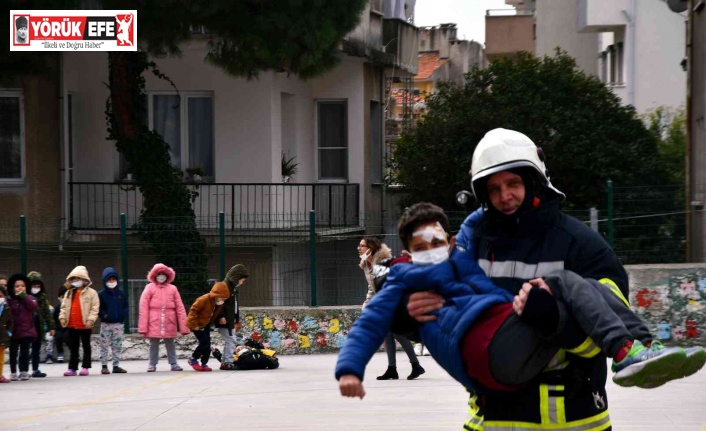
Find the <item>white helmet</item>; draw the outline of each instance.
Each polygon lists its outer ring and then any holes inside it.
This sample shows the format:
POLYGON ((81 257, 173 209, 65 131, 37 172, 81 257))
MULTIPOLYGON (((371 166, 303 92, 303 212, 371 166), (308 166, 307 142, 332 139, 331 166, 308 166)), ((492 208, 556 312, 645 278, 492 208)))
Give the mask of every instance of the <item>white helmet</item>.
POLYGON ((529 167, 535 169, 545 186, 559 195, 563 201, 566 195, 554 187, 550 182, 547 169, 544 163, 544 155, 531 139, 521 133, 512 130, 497 128, 486 133, 477 146, 473 154, 471 172, 471 185, 474 195, 482 202, 481 196, 477 188, 476 181, 490 176, 498 172, 520 167, 529 167))

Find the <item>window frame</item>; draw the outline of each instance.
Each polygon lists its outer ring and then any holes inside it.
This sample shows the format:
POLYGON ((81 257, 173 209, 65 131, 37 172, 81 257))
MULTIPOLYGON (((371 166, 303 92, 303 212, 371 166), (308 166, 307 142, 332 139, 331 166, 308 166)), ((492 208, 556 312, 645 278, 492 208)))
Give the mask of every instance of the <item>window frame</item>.
POLYGON ((213 173, 210 175, 204 175, 203 180, 209 182, 215 181, 216 173, 216 152, 215 105, 215 99, 213 91, 199 91, 179 92, 179 93, 167 91, 147 91, 148 116, 147 120, 149 130, 154 130, 154 96, 179 96, 180 100, 180 134, 181 166, 175 167, 186 174, 186 169, 192 167, 188 165, 189 155, 189 133, 188 98, 210 97, 212 106, 212 114, 211 125, 213 133, 213 143, 212 159, 213 173))
POLYGON ((19 128, 20 132, 19 136, 20 144, 20 178, 4 178, 0 177, 0 186, 13 186, 24 185, 26 180, 26 140, 24 102, 24 93, 22 89, 2 88, 4 89, 0 89, 0 97, 17 97, 19 100, 19 128))
POLYGON ((326 183, 348 183, 350 172, 350 153, 349 149, 350 145, 349 134, 349 121, 348 98, 330 98, 328 99, 315 99, 315 129, 316 137, 315 144, 316 154, 315 158, 316 162, 316 174, 317 182, 326 183), (320 147, 320 106, 327 104, 331 105, 338 104, 342 104, 344 108, 344 127, 345 147, 320 147), (327 150, 345 149, 345 176, 341 177, 333 177, 321 178, 321 163, 320 150, 327 150))

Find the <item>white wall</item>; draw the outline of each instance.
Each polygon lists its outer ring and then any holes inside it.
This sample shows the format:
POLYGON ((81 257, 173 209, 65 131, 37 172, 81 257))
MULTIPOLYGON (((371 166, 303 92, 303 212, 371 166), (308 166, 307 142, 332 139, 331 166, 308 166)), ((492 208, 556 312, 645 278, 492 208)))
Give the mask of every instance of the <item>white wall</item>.
POLYGON ((594 33, 579 33, 577 25, 577 5, 576 1, 558 0, 537 0, 536 25, 536 31, 537 37, 536 46, 537 56, 554 56, 557 45, 575 58, 579 68, 592 75, 598 75, 598 35, 594 33))

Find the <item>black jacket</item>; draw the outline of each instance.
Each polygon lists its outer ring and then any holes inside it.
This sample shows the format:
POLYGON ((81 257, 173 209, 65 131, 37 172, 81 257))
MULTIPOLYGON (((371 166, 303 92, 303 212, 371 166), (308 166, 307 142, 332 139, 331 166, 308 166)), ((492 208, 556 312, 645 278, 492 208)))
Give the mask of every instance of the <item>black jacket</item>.
POLYGON ((218 328, 228 328, 231 335, 235 324, 240 322, 239 307, 238 299, 239 293, 237 289, 229 280, 225 280, 231 295, 224 303, 220 314, 216 320, 215 326, 218 328), (223 324, 220 323, 220 319, 224 317, 225 317, 227 323, 223 324))

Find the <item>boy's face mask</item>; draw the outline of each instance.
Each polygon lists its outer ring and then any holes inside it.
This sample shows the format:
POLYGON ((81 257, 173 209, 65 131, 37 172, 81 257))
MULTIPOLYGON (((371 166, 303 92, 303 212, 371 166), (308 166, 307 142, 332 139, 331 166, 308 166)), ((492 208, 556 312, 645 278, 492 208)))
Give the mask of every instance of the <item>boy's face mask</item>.
POLYGON ((224 304, 225 301, 221 299, 217 300, 216 300, 215 304, 219 306, 224 304))
POLYGON ((106 285, 108 288, 112 289, 116 287, 118 283, 116 282, 107 282, 106 285))
POLYGON ((449 252, 447 247, 441 246, 443 247, 439 247, 423 251, 413 252, 411 254, 412 263, 416 265, 431 265, 441 263, 449 259, 449 252))
POLYGON ((31 288, 31 293, 34 295, 38 294, 41 290, 41 288, 33 288, 35 287, 31 288))

